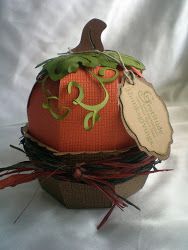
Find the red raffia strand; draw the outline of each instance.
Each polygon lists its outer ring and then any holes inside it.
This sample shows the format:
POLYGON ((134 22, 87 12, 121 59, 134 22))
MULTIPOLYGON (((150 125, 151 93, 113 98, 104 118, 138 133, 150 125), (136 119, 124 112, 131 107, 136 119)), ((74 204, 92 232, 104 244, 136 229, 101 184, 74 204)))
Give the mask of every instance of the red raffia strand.
POLYGON ((114 203, 109 210, 98 225, 97 226, 97 230, 98 230, 105 224, 112 213, 116 205, 114 203))
MULTIPOLYGON (((105 166, 112 168, 110 169, 106 169, 94 170, 90 171, 85 163, 76 164, 76 166, 72 173, 66 171, 65 169, 61 171, 62 166, 61 166, 55 170, 46 170, 34 167, 30 167, 31 165, 26 164, 27 167, 23 168, 23 163, 15 164, 16 168, 3 168, 3 170, 0 169, 0 172, 5 172, 0 175, 0 177, 4 177, 4 179, 0 180, 0 189, 11 186, 15 186, 19 184, 28 182, 36 179, 40 177, 45 177, 46 179, 50 176, 58 177, 59 180, 72 181, 72 180, 85 183, 100 191, 111 201, 113 205, 101 221, 97 227, 98 230, 104 225, 110 216, 115 207, 119 208, 123 211, 128 204, 133 206, 138 209, 138 207, 116 193, 114 187, 109 180, 112 179, 121 179, 129 177, 129 178, 134 177, 140 175, 147 175, 151 173, 161 172, 165 171, 169 171, 173 169, 156 170, 158 169, 153 170, 140 172, 136 174, 135 171, 141 167, 155 162, 155 157, 148 157, 138 163, 133 163, 135 164, 117 162, 118 158, 112 160, 116 161, 101 161, 96 163, 105 166), (24 173, 29 171, 31 173, 24 173), (7 169, 11 169, 8 172, 7 169)), ((25 209, 25 207, 21 213, 22 214, 25 209)))
POLYGON ((19 173, 23 172, 30 171, 34 170, 34 168, 26 168, 28 169, 23 168, 19 168, 19 170, 16 170, 8 171, 2 174, 0 174, 0 177, 2 177, 6 175, 10 175, 15 173, 19 173))
MULTIPOLYGON (((97 227, 98 230, 105 224, 112 212, 116 206, 120 208, 123 211, 124 208, 128 206, 126 203, 126 202, 133 206, 139 210, 141 210, 139 208, 127 200, 120 196, 116 194, 116 193, 112 186, 109 182, 103 180, 105 179, 103 178, 107 179, 106 176, 102 178, 102 177, 90 175, 91 176, 83 174, 82 175, 80 168, 78 167, 75 172, 75 176, 74 177, 85 182, 87 184, 103 192, 104 194, 113 204, 109 211, 107 213, 103 218, 97 227), (105 187, 106 185, 106 189, 105 187)), ((146 171, 139 174, 140 175, 146 175, 152 173, 167 171, 173 170, 171 169, 163 169, 165 170, 160 170, 146 171)), ((128 174, 125 175, 123 172, 121 175, 114 175, 113 178, 122 178, 126 176, 127 178, 128 174)), ((112 179, 112 175, 111 177, 109 179, 112 179)))
MULTIPOLYGON (((39 189, 39 186, 38 186, 33 194, 31 198, 21 211, 18 215, 14 221, 14 225, 16 223, 23 214, 25 211, 29 206, 37 194, 39 189)), ((50 177, 56 173, 59 169, 55 169, 57 170, 51 172, 48 176, 47 175, 43 181, 42 179, 42 182, 50 177)))

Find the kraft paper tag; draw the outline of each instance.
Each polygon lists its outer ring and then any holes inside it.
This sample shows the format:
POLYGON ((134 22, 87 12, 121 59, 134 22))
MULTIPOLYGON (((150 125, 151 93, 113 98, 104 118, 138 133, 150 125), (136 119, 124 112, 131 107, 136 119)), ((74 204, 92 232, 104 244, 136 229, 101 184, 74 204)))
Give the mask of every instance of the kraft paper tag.
POLYGON ((170 146, 173 141, 172 138, 173 131, 170 123, 169 118, 168 112, 164 102, 157 94, 151 84, 142 78, 134 77, 134 84, 130 84, 125 78, 120 88, 120 95, 119 97, 121 109, 121 117, 124 125, 126 129, 130 136, 134 138, 139 148, 144 151, 150 155, 153 155, 159 159, 163 160, 168 158, 170 153, 170 146))

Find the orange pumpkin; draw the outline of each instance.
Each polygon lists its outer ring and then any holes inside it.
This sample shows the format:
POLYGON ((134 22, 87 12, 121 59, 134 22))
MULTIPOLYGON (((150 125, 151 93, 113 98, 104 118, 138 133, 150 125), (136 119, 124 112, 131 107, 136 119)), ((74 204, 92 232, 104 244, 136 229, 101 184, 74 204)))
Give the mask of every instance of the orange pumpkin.
MULTIPOLYGON (((63 106, 68 106, 72 111, 62 120, 57 120, 52 117, 48 110, 46 110, 41 106, 44 101, 44 96, 41 90, 41 83, 37 82, 32 91, 28 103, 28 131, 34 138, 60 152, 81 152, 85 151, 89 152, 102 151, 111 151, 123 149, 135 145, 135 141, 129 136, 124 127, 121 118, 118 102, 118 86, 121 80, 122 73, 120 70, 118 78, 105 86, 109 94, 109 100, 105 107, 100 112, 100 120, 96 122, 93 128, 89 131, 85 130, 83 126, 83 121, 88 112, 79 105, 74 105, 73 102, 78 96, 78 89, 73 86, 71 94, 68 94, 67 89, 68 83, 72 81, 78 82, 84 91, 84 103, 91 105, 94 105, 101 102, 104 98, 104 92, 96 79, 92 77, 92 75, 82 69, 78 69, 77 72, 68 74, 59 81, 55 82, 48 78, 45 85, 46 89, 50 89, 51 94, 59 98, 56 100, 52 100, 51 104, 54 110, 59 114, 64 112, 63 106)), ((110 69, 105 71, 104 78, 108 78, 113 76, 114 72, 110 69)), ((96 75, 101 67, 97 67, 91 70, 96 75)))
POLYGON ((119 88, 125 65, 132 68, 139 76, 140 70, 144 70, 144 65, 136 59, 132 57, 123 55, 118 52, 104 50, 100 37, 102 32, 107 25, 99 19, 93 19, 86 24, 83 30, 80 43, 77 47, 72 50, 73 53, 66 53, 59 57, 48 60, 40 65, 44 65, 39 78, 45 80, 45 88, 44 85, 44 80, 36 82, 29 99, 28 104, 28 132, 36 139, 60 152, 84 152, 109 151, 122 150, 127 148, 136 144, 134 140, 129 136, 121 120, 120 109, 118 104, 119 88), (68 107, 69 113, 64 119, 54 119, 53 114, 60 116, 66 111, 64 107, 68 107), (90 108, 91 106, 98 107, 98 104, 103 104, 97 112, 90 108), (82 90, 82 100, 79 99, 82 90), (77 83, 70 86, 71 82, 77 83))

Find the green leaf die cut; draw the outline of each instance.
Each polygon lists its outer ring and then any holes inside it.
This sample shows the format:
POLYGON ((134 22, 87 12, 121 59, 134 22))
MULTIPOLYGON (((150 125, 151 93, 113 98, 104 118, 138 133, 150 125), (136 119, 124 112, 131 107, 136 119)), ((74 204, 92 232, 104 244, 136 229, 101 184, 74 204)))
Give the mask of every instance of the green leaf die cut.
POLYGON ((115 51, 109 51, 107 50, 102 52, 98 51, 85 52, 79 53, 70 53, 64 54, 59 56, 45 61, 36 66, 38 67, 43 66, 42 70, 48 73, 48 76, 54 81, 60 80, 62 78, 66 75, 70 73, 75 72, 81 67, 85 68, 94 68, 97 66, 102 66, 111 68, 116 69, 118 65, 121 65, 121 62, 119 56, 120 55, 125 66, 133 66, 138 69, 140 70, 144 70, 145 66, 138 60, 132 56, 124 55, 115 51))

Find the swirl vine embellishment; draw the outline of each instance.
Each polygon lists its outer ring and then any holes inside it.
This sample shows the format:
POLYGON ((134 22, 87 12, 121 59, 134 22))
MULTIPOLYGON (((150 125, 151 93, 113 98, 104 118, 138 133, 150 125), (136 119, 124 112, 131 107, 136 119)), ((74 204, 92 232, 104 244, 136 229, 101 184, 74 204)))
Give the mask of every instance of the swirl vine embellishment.
POLYGON ((100 110, 104 108, 108 102, 109 98, 109 94, 105 86, 105 84, 111 83, 116 80, 119 75, 119 71, 116 69, 107 67, 103 67, 99 69, 98 74, 96 74, 89 70, 86 71, 93 76, 98 82, 104 91, 105 96, 104 100, 100 103, 95 105, 90 105, 83 103, 84 97, 84 90, 82 86, 78 83, 74 81, 69 82, 67 88, 70 95, 72 91, 72 87, 76 87, 78 89, 79 93, 77 98, 73 100, 73 104, 75 105, 79 105, 86 110, 90 112, 85 116, 84 121, 84 129, 87 131, 91 130, 94 126, 96 122, 100 119, 100 113, 99 115, 100 110), (115 74, 111 77, 104 77, 105 75, 106 70, 112 70, 115 74))

